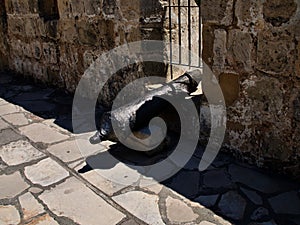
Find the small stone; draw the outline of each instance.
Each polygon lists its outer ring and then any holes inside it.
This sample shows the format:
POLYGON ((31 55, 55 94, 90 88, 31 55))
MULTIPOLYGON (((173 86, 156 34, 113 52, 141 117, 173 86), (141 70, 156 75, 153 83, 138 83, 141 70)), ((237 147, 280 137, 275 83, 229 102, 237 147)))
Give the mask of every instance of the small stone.
POLYGON ((65 140, 69 138, 69 136, 62 134, 46 125, 41 123, 37 123, 33 124, 23 127, 20 128, 21 133, 26 136, 30 139, 35 142, 41 142, 49 144, 65 140))
POLYGON ((256 221, 261 221, 265 220, 263 221, 267 220, 268 216, 269 218, 269 210, 263 207, 260 207, 254 211, 251 216, 251 220, 256 221))
POLYGON ((210 207, 214 206, 215 205, 217 200, 219 196, 220 195, 210 195, 206 196, 201 196, 195 199, 194 201, 196 201, 200 203, 202 205, 209 208, 210 207))
POLYGON ((222 170, 215 170, 209 171, 204 175, 203 182, 206 187, 215 188, 225 188, 231 185, 232 184, 230 180, 227 176, 224 169, 220 169, 222 170))
POLYGON ((3 225, 16 225, 20 223, 21 221, 20 215, 18 211, 14 206, 9 205, 7 206, 0 206, 0 224, 3 225))
POLYGON ((14 130, 10 129, 4 129, 6 130, 1 130, 0 133, 0 146, 8 144, 8 143, 22 139, 22 136, 15 132, 14 130))
POLYGON ((69 172, 67 171, 56 162, 49 158, 47 158, 34 165, 26 167, 25 168, 25 175, 32 183, 37 184, 44 186, 47 186, 56 183, 69 176, 69 172))
POLYGON ((12 104, 6 104, 4 105, 0 105, 0 116, 1 116, 14 113, 19 112, 19 108, 16 106, 12 104))
POLYGON ((193 212, 192 208, 191 208, 186 204, 182 201, 169 197, 166 200, 167 216, 169 220, 173 223, 184 223, 191 222, 197 219, 198 217, 198 215, 193 212))
POLYGON ((37 187, 31 187, 28 191, 34 194, 38 194, 42 192, 43 190, 37 187))
POLYGON ((241 190, 251 201, 257 205, 259 205, 263 204, 263 200, 262 200, 261 196, 260 196, 254 191, 249 190, 244 188, 241 188, 241 190))
POLYGON ((151 195, 140 191, 133 191, 124 194, 113 197, 114 202, 115 201, 124 208, 132 214, 142 220, 146 223, 153 225, 161 225, 166 224, 162 221, 158 205, 159 198, 155 195, 151 195))
POLYGON ((13 142, 4 146, 0 147, 0 156, 4 162, 10 166, 13 166, 18 165, 39 159, 45 156, 44 154, 33 147, 30 143, 26 141, 20 140, 21 141, 13 142))
POLYGON ((271 198, 268 200, 273 209, 275 213, 282 214, 288 214, 299 215, 300 213, 300 200, 298 195, 296 191, 290 191, 292 192, 283 193, 271 198))
POLYGON ((0 130, 3 130, 9 128, 9 124, 8 124, 1 119, 0 120, 0 130))
POLYGON ((114 208, 105 201, 99 196, 92 191, 82 183, 73 177, 51 189, 44 192, 39 197, 48 207, 52 212, 58 216, 62 216, 67 217, 79 224, 98 225, 101 221, 106 223, 104 224, 117 224, 125 218, 125 215, 114 208))
POLYGON ((11 114, 3 116, 4 119, 10 123, 15 126, 21 126, 29 124, 29 121, 28 120, 23 113, 14 113, 16 114, 11 114))
POLYGON ((68 141, 64 142, 54 145, 51 146, 46 150, 60 159, 65 162, 71 162, 79 159, 83 157, 82 153, 80 151, 79 147, 76 143, 76 141, 72 140, 74 141, 68 141))
POLYGON ((229 191, 221 197, 221 199, 218 205, 218 206, 220 209, 222 214, 232 219, 239 220, 243 219, 244 214, 246 206, 246 201, 237 193, 233 191, 229 191))
POLYGON ((39 217, 38 217, 32 220, 30 223, 26 224, 27 225, 59 225, 54 219, 47 214, 44 215, 39 217))
POLYGON ((14 174, 10 175, 4 175, 0 176, 0 199, 11 198, 12 198, 19 194, 23 191, 29 187, 29 185, 24 181, 19 172, 15 172, 14 174))
POLYGON ((31 193, 27 193, 19 197, 19 201, 22 208, 23 214, 24 219, 27 220, 36 216, 44 212, 43 206, 37 201, 31 193))

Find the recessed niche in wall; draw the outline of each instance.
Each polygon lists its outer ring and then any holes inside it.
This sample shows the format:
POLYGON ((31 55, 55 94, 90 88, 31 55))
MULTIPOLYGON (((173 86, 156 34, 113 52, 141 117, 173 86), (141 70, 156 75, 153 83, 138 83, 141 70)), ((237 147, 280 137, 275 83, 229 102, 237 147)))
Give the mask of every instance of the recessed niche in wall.
POLYGON ((54 20, 58 20, 59 18, 59 14, 58 9, 57 0, 38 0, 39 13, 40 17, 44 19, 45 21, 54 20))

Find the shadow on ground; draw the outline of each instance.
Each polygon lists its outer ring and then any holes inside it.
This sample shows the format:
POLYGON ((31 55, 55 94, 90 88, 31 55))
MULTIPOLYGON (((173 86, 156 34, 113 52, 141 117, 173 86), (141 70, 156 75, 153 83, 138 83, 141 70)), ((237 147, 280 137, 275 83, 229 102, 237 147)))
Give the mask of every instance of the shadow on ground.
MULTIPOLYGON (((267 173, 257 168, 236 161, 235 159, 224 153, 220 153, 209 168, 205 171, 199 172, 198 167, 204 148, 199 146, 190 160, 182 169, 170 178, 161 183, 193 201, 198 202, 235 224, 270 225, 293 225, 300 224, 300 184, 282 177, 267 173)), ((57 89, 43 85, 33 84, 33 81, 15 76, 7 72, 0 74, 0 97, 10 102, 20 106, 40 117, 47 119, 53 119, 56 124, 72 132, 72 95, 57 89)), ((118 144, 112 146, 109 152, 104 152, 86 159, 88 165, 78 171, 84 173, 93 169, 109 169, 115 167, 117 163, 107 160, 108 155, 112 155, 120 161, 126 163, 130 167, 150 165, 163 160, 171 154, 173 147, 158 154, 150 155, 143 153, 130 150, 118 144)), ((97 112, 101 113, 103 109, 99 108, 97 112)), ((141 173, 147 175, 146 171, 139 171, 141 173)))

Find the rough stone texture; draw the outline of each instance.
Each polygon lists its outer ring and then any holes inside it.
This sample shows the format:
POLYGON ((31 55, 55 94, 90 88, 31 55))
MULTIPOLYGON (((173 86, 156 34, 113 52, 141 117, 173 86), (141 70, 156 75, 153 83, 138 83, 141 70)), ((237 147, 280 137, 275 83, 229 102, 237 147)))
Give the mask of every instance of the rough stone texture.
POLYGON ((3 116, 4 119, 10 123, 15 126, 21 126, 29 124, 29 121, 28 120, 23 113, 17 113, 15 114, 11 114, 3 116))
POLYGON ((254 191, 249 190, 244 188, 241 188, 242 192, 254 203, 257 205, 261 205, 263 202, 261 197, 254 191))
MULTIPOLYGON (((220 80, 228 107, 227 112, 228 118, 226 138, 224 145, 233 153, 256 165, 287 174, 299 179, 300 175, 299 160, 300 156, 299 149, 300 124, 293 116, 298 107, 293 104, 300 87, 300 72, 299 61, 300 57, 299 0, 267 0, 263 1, 251 0, 212 0, 210 1, 201 1, 201 10, 203 25, 203 58, 220 80)), ((168 1, 157 0, 149 2, 145 0, 123 1, 51 1, 46 4, 39 5, 37 0, 23 1, 8 0, 0 2, 0 68, 9 68, 19 73, 33 76, 37 79, 74 91, 83 73, 100 54, 123 44, 143 39, 169 40, 168 9, 164 8, 168 1)), ((108 83, 101 95, 104 104, 109 105, 119 89, 129 82, 146 74, 169 76, 164 65, 143 64, 145 65, 135 65, 117 74, 108 83)), ((178 44, 178 24, 178 10, 174 9, 172 13, 172 21, 171 28, 173 32, 172 40, 178 44)), ((182 38, 187 41, 187 16, 186 9, 182 9, 182 38)), ((197 30, 197 14, 192 10, 192 31, 197 30)), ((7 106, 0 105, 0 114, 16 112, 16 108, 8 111, 7 106)), ((192 49, 197 51, 197 37, 192 36, 192 49)), ((95 89, 100 80, 91 81, 90 89, 95 89)), ((178 1, 172 0, 173 6, 178 1)), ((182 0, 183 5, 187 2, 182 0)))
POLYGON ((0 130, 2 130, 8 128, 9 128, 9 124, 5 122, 1 119, 0 120, 0 130))
POLYGON ((291 192, 285 193, 284 193, 274 197, 270 198, 269 197, 269 202, 275 212, 281 214, 289 214, 300 215, 300 199, 298 194, 294 191, 291 192))
POLYGON ((0 156, 4 162, 10 166, 13 166, 29 162, 35 160, 36 160, 45 156, 44 154, 33 147, 29 142, 20 140, 21 141, 13 142, 11 143, 0 147, 0 156))
POLYGON ((48 144, 49 144, 65 140, 69 138, 67 135, 60 133, 46 125, 41 123, 37 123, 33 124, 23 127, 20 128, 21 133, 25 135, 35 142, 42 142, 48 144))
POLYGON ((32 194, 28 193, 25 194, 19 197, 19 201, 22 209, 24 219, 27 220, 38 215, 43 213, 44 211, 43 206, 36 200, 32 194))
MULTIPOLYGON (((102 175, 101 176, 101 171, 96 169, 94 169, 89 171, 81 173, 81 176, 92 184, 100 190, 107 194, 107 195, 112 196, 112 195, 126 187, 127 186, 123 184, 118 182, 115 182, 109 179, 111 177, 106 177, 102 175)), ((86 164, 84 163, 75 168, 76 172, 77 171, 83 168, 86 164)))
POLYGON ((223 195, 219 203, 219 207, 221 211, 222 214, 228 217, 236 220, 240 220, 243 218, 246 206, 246 202, 240 195, 233 191, 231 191, 223 195))
POLYGON ((1 116, 5 115, 19 112, 21 110, 18 107, 18 106, 11 104, 7 104, 3 105, 0 105, 0 116, 1 116))
POLYGON ((268 176, 257 171, 250 170, 250 169, 237 166, 233 165, 229 165, 229 172, 234 182, 238 182, 246 185, 258 191, 269 194, 271 193, 275 193, 281 190, 287 189, 295 187, 293 184, 274 178, 268 176))
POLYGON ((0 145, 5 145, 10 143, 11 142, 12 142, 22 139, 22 136, 21 136, 13 130, 11 129, 4 129, 6 130, 1 130, 0 133, 0 145))
POLYGON ((11 198, 12 198, 19 194, 23 191, 29 187, 29 185, 24 181, 19 172, 15 172, 14 174, 10 175, 1 175, 0 178, 0 199, 11 198))
POLYGON ((56 221, 47 214, 46 213, 45 215, 38 217, 34 219, 29 223, 26 225, 59 225, 56 221))
POLYGON ((220 195, 209 195, 207 196, 201 196, 195 199, 195 201, 199 202, 202 205, 206 207, 211 207, 215 205, 219 196, 220 195))
POLYGON ((75 141, 68 141, 53 145, 51 146, 46 150, 60 159, 65 162, 71 162, 79 159, 83 157, 83 155, 80 150, 78 145, 77 145, 75 141))
POLYGON ((108 224, 117 224, 126 216, 115 209, 98 196, 75 178, 70 178, 65 182, 59 185, 52 189, 41 194, 39 198, 46 204, 53 213, 59 216, 64 216, 68 217, 77 223, 82 224, 98 225, 99 223, 108 224), (61 198, 57 198, 58 195, 61 198))
POLYGON ((69 172, 67 171, 56 162, 49 158, 47 158, 34 165, 26 167, 25 168, 25 174, 26 176, 32 183, 37 184, 44 186, 47 186, 56 183, 69 176, 69 172))
POLYGON ((170 197, 169 196, 166 200, 167 216, 171 223, 185 223, 193 221, 197 219, 198 217, 198 215, 194 213, 192 209, 186 204, 180 200, 175 199, 170 197))
POLYGON ((0 206, 0 224, 7 225, 5 224, 15 225, 19 224, 21 220, 18 210, 13 206, 9 205, 7 206, 0 206))
POLYGON ((162 221, 160 214, 158 204, 158 197, 154 195, 147 194, 139 191, 132 191, 134 192, 130 192, 117 196, 113 197, 113 200, 137 217, 142 220, 149 224, 158 225, 166 224, 162 221))

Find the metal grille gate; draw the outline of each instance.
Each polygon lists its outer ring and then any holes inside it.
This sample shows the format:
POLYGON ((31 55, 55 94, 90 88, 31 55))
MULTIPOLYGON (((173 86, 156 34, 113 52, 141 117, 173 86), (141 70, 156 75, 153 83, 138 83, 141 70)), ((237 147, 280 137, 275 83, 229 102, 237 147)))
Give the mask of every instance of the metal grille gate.
POLYGON ((174 77, 173 70, 173 65, 185 66, 189 68, 202 68, 202 62, 201 58, 202 52, 202 27, 201 10, 200 3, 197 5, 194 0, 169 0, 168 8, 169 16, 169 32, 170 40, 169 38, 170 60, 170 67, 171 79, 175 78, 174 77), (184 58, 182 48, 189 49, 188 55, 184 58), (176 41, 176 45, 180 47, 176 53, 174 51, 173 45, 175 45, 174 40, 178 40, 176 41), (173 28, 174 24, 174 17, 176 17, 176 24, 177 32, 174 32, 173 28), (191 51, 199 56, 197 60, 195 61, 192 56, 191 51), (174 54, 179 54, 175 58, 174 54), (185 33, 187 28, 187 34, 185 33), (196 20, 197 24, 194 23, 196 20))

